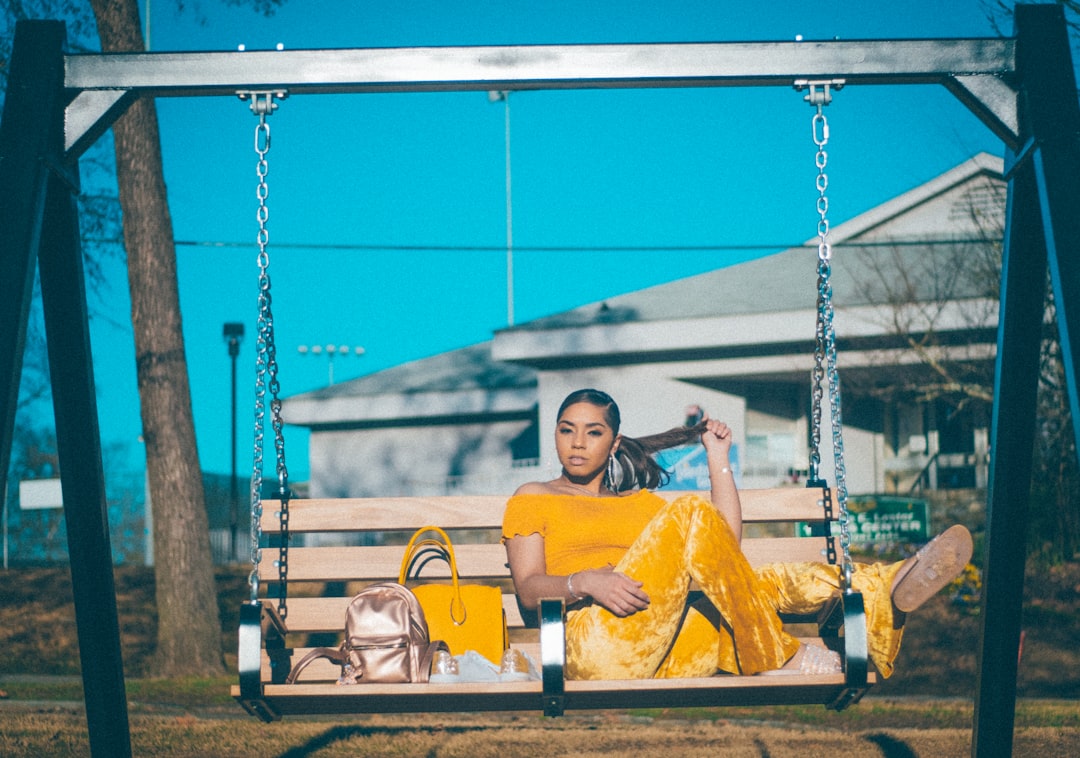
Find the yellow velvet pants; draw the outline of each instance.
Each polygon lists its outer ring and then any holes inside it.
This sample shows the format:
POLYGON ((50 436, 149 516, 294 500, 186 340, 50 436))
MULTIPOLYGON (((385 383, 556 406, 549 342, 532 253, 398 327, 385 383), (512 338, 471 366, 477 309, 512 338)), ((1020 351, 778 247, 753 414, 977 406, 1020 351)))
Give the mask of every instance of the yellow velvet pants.
MULTIPOLYGON (((720 672, 751 674, 779 668, 798 651, 799 642, 784 631, 778 613, 814 613, 840 588, 840 567, 817 563, 770 564, 756 571, 748 564, 729 525, 709 502, 697 496, 685 496, 661 508, 614 569, 642 582, 651 603, 646 610, 620 618, 595 603, 569 612, 567 620, 567 676, 573 679, 621 679, 710 676, 720 672), (687 606, 690 579, 696 580, 706 598, 687 606)), ((890 594, 893 577, 901 564, 857 566, 853 576, 853 589, 864 593, 870 658, 883 676, 890 676, 902 634, 902 618, 895 619, 890 594)))

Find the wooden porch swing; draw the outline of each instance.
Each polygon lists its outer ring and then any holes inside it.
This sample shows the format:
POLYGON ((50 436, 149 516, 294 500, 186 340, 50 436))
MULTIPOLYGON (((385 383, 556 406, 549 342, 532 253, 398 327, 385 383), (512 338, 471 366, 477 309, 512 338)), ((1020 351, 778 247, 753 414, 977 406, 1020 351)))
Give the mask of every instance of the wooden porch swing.
POLYGON ((743 491, 744 519, 749 524, 786 525, 780 536, 748 538, 743 547, 753 565, 784 561, 824 562, 841 565, 841 591, 819 615, 785 620, 815 626, 819 644, 837 649, 844 664, 844 674, 771 677, 730 676, 632 681, 566 681, 563 601, 542 600, 538 623, 519 609, 499 535, 506 495, 297 500, 290 498, 278 383, 266 225, 266 181, 270 134, 267 118, 276 108, 274 92, 243 93, 259 119, 255 132, 258 183, 259 308, 253 472, 251 482, 251 547, 250 600, 242 606, 239 639, 239 682, 232 694, 250 713, 268 721, 287 715, 315 713, 510 710, 538 710, 555 717, 570 709, 721 705, 756 703, 785 704, 817 703, 839 710, 857 702, 875 680, 867 659, 866 622, 861 595, 851 589, 852 565, 831 278, 826 167, 829 130, 823 107, 843 81, 796 81, 816 110, 812 121, 818 194, 817 318, 812 388, 810 473, 808 489, 786 488, 743 491), (311 634, 340 636, 348 603, 359 587, 397 578, 402 548, 396 544, 426 524, 487 534, 487 541, 458 546, 459 575, 471 582, 489 582, 504 588, 504 606, 514 645, 542 664, 542 681, 519 683, 364 684, 344 687, 336 684, 340 671, 326 660, 305 669, 299 681, 285 683, 290 670, 311 648, 302 646, 311 634), (273 434, 278 495, 267 514, 262 503, 264 431, 268 403, 273 434), (836 496, 820 476, 823 401, 827 390, 831 412, 831 435, 837 481, 836 496), (303 547, 302 534, 335 533, 349 547, 303 547), (816 537, 795 538, 797 521, 817 526, 816 537), (267 565, 260 558, 265 544, 276 544, 276 560, 267 565), (318 598, 296 596, 313 586, 324 588, 318 598), (260 596, 259 585, 269 585, 269 596, 260 596), (378 534, 378 546, 363 537, 378 534))
MULTIPOLYGON (((52 370, 53 390, 91 751, 110 758, 131 753, 108 529, 108 521, 75 203, 78 157, 137 98, 271 93, 300 94, 660 87, 775 86, 842 80, 848 85, 943 84, 1006 144, 1009 189, 993 421, 979 677, 972 755, 997 755, 1012 737, 1025 551, 1013 535, 1026 523, 1038 358, 1029 336, 1043 327, 1046 272, 1052 281, 1074 427, 1080 444, 1080 364, 1073 349, 1080 319, 1080 117, 1064 13, 1059 5, 1017 5, 1015 38, 272 51, 233 53, 64 54, 64 24, 52 20, 18 23, 0 134, 0 394, 5 400, 0 431, 0 488, 5 487, 34 265, 40 262, 52 370)), ((306 598, 291 583, 393 578, 401 556, 397 548, 288 548, 290 537, 306 532, 410 530, 430 521, 451 529, 494 529, 501 519, 503 498, 289 501, 282 448, 279 473, 280 513, 255 513, 256 553, 264 536, 281 533, 278 567, 255 562, 251 584, 278 582, 279 605, 255 594, 242 610, 238 699, 263 719, 289 714, 526 708, 553 714, 576 708, 819 702, 844 707, 874 681, 864 653, 852 645, 865 637, 858 595, 844 593, 845 606, 817 631, 826 643, 846 646, 843 677, 728 677, 660 682, 576 682, 561 677, 561 607, 544 606, 538 628, 518 612, 515 597, 504 595, 514 644, 540 650, 544 681, 499 685, 377 685, 337 687, 311 666, 312 680, 283 686, 285 659, 301 649, 297 636, 337 629, 345 598, 306 598)), ((815 555, 830 544, 848 559, 843 541, 844 485, 834 489, 744 491, 747 522, 836 522, 841 537, 747 540, 746 551, 753 562, 797 558, 804 542, 815 555)), ((460 545, 459 561, 464 577, 507 582, 501 545, 460 545)))

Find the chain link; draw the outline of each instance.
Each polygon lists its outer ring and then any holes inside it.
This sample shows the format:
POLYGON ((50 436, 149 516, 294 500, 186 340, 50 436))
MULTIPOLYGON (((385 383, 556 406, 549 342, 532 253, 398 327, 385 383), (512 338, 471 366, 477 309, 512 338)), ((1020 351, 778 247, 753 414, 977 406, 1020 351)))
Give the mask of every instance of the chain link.
POLYGON ((285 460, 284 436, 273 324, 271 285, 267 247, 269 242, 268 221, 268 154, 271 142, 270 127, 265 118, 277 107, 273 101, 274 93, 241 93, 242 100, 250 97, 252 110, 260 117, 254 134, 254 146, 258 159, 256 169, 258 179, 256 191, 258 232, 257 236, 259 277, 258 318, 256 333, 256 370, 254 456, 251 483, 251 572, 249 576, 251 603, 258 604, 259 570, 262 537, 261 522, 263 512, 262 493, 267 395, 269 390, 269 403, 275 448, 276 470, 281 509, 278 514, 281 526, 277 565, 279 578, 278 612, 282 619, 287 618, 287 596, 286 587, 289 535, 288 531, 289 499, 288 476, 285 460))
POLYGON ((838 82, 825 83, 802 83, 811 90, 806 99, 816 110, 812 120, 812 137, 817 150, 815 155, 818 223, 818 253, 817 318, 812 386, 810 475, 815 481, 820 477, 822 404, 824 399, 824 385, 828 386, 838 514, 842 555, 842 588, 850 591, 853 571, 853 563, 850 550, 850 525, 842 427, 841 394, 836 348, 831 270, 832 250, 829 242, 827 152, 826 148, 829 140, 829 125, 823 109, 831 100, 830 86, 840 86, 838 82))
POLYGON ((817 229, 819 239, 818 254, 820 259, 828 261, 831 257, 831 249, 827 237, 829 231, 827 190, 828 186, 828 177, 826 170, 828 159, 826 148, 829 137, 829 129, 828 122, 824 114, 822 105, 818 104, 812 123, 813 139, 818 149, 815 156, 815 164, 818 170, 816 185, 819 194, 816 204, 819 217, 817 229))

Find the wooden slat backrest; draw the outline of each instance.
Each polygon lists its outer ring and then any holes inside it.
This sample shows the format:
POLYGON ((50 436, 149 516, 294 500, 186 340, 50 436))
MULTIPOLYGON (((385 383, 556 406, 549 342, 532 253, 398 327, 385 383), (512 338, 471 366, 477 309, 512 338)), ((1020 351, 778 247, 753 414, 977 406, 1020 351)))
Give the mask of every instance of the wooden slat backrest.
MULTIPOLYGON (((288 581, 331 581, 340 582, 397 580, 404 546, 323 547, 290 547, 288 562, 288 581)), ((743 540, 743 551, 753 566, 779 561, 824 561, 826 547, 825 538, 768 537, 743 540)), ((510 575, 503 546, 498 543, 454 545, 461 580, 508 579, 510 575)), ((444 579, 449 577, 448 567, 441 561, 434 561, 423 568, 423 579, 444 579)), ((264 559, 258 569, 262 582, 278 581, 278 569, 273 560, 264 559)))
MULTIPOLYGON (((426 524, 436 524, 452 533, 461 580, 469 582, 499 583, 505 590, 504 606, 511 631, 527 626, 514 597, 504 548, 498 538, 506 497, 500 496, 415 497, 318 499, 294 499, 289 505, 289 529, 292 543, 288 553, 288 583, 310 583, 320 592, 330 596, 310 597, 311 591, 289 590, 287 625, 290 634, 340 631, 346 604, 363 583, 397 580, 406 540, 416 528, 426 524), (303 535, 346 535, 369 535, 375 531, 399 544, 332 545, 336 537, 311 537, 315 544, 307 547, 303 535)), ((820 490, 793 487, 767 490, 744 490, 741 494, 745 523, 821 522, 824 517, 820 490)), ((826 538, 745 538, 742 546, 753 566, 783 560, 824 561, 826 538)), ((258 570, 260 579, 268 589, 280 580, 274 547, 266 548, 258 570)), ((266 535, 280 533, 279 502, 266 500, 261 524, 266 535)), ((443 561, 431 561, 422 568, 423 581, 445 581, 449 576, 448 566, 443 561)), ((687 493, 659 491, 669 501, 687 493)), ((277 602, 268 597, 268 606, 277 602)))
MULTIPOLYGON (((318 499, 294 499, 289 504, 289 528, 291 532, 364 532, 410 530, 426 524, 435 524, 447 529, 496 529, 500 527, 507 497, 499 495, 453 496, 318 499)), ((771 489, 748 489, 740 492, 744 523, 767 523, 824 520, 820 489, 791 487, 771 489)), ((264 503, 261 524, 263 534, 275 534, 280 531, 279 502, 267 499, 264 503)), ((657 493, 671 501, 686 492, 661 490, 657 493)))
MULTIPOLYGON (((331 597, 304 597, 290 598, 288 602, 288 627, 291 633, 307 633, 328 631, 333 628, 341 632, 341 623, 345 616, 346 608, 352 596, 333 596, 331 597)), ((506 593, 503 598, 503 607, 507 615, 508 627, 522 627, 524 623, 514 594, 506 593)))

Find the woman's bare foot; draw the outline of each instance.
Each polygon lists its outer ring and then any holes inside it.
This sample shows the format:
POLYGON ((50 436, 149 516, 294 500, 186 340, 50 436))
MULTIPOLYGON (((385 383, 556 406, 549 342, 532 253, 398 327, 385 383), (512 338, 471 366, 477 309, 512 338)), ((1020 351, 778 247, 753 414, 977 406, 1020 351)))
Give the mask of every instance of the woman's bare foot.
POLYGON ((947 585, 962 572, 970 559, 973 551, 973 543, 969 531, 961 525, 954 525, 940 534, 924 546, 913 556, 906 560, 894 579, 891 594, 894 606, 903 613, 914 611, 947 585))

